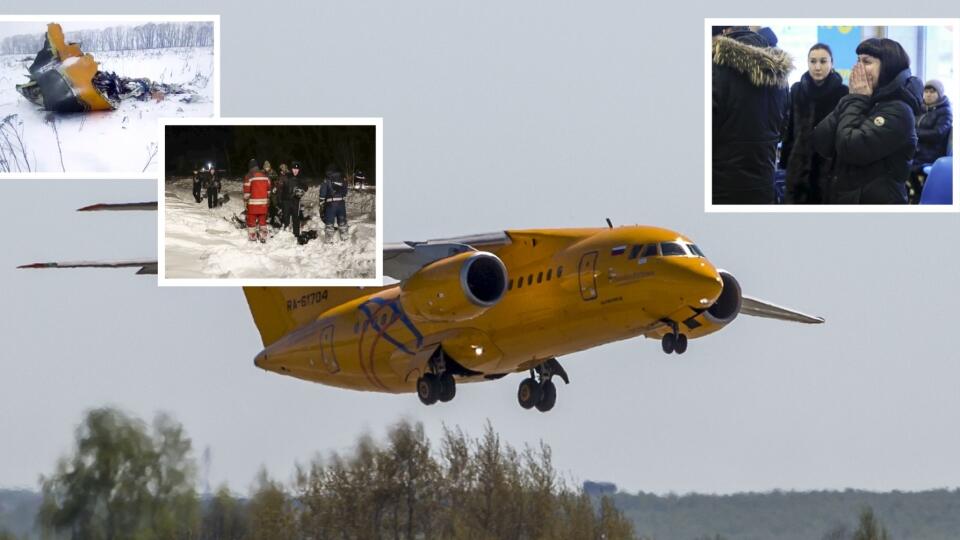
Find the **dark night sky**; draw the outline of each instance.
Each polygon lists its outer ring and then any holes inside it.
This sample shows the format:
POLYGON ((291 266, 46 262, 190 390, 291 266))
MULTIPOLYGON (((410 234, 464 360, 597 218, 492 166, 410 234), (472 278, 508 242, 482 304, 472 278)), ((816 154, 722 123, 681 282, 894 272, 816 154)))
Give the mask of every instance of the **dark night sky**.
POLYGON ((198 167, 212 161, 217 169, 227 170, 226 176, 241 176, 246 173, 248 160, 255 157, 261 165, 265 159, 277 170, 280 164, 299 160, 304 168, 302 175, 319 180, 328 164, 335 163, 349 176, 357 169, 365 171, 369 183, 376 183, 375 158, 375 126, 351 126, 257 125, 217 126, 198 125, 194 126, 167 126, 165 144, 165 175, 189 175, 198 167))

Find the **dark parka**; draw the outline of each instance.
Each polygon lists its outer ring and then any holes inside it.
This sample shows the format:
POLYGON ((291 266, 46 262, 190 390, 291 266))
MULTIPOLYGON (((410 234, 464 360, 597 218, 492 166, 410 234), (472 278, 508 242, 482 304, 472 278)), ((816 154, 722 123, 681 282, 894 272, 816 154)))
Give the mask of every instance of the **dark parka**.
POLYGON ((791 58, 782 50, 769 47, 764 37, 752 32, 737 32, 714 38, 712 46, 712 110, 712 176, 714 204, 769 204, 774 202, 774 175, 776 163, 776 149, 786 117, 788 94, 788 76, 793 67, 791 58))
POLYGON ((814 151, 813 132, 816 125, 821 121, 834 109, 841 98, 849 93, 848 87, 842 83, 842 77, 832 70, 821 84, 817 85, 808 72, 803 75, 800 82, 795 83, 790 90, 790 114, 782 145, 780 167, 786 170, 786 202, 790 204, 823 204, 824 180, 832 169, 832 160, 824 158, 814 151))
POLYGON ((301 198, 308 188, 308 182, 305 176, 301 174, 295 176, 291 173, 281 173, 281 181, 278 196, 280 200, 281 211, 281 224, 284 228, 292 223, 293 229, 293 233, 296 237, 300 235, 300 206, 301 198))
POLYGON ((871 96, 850 94, 841 99, 836 108, 815 128, 814 137, 815 149, 821 156, 835 159, 835 178, 831 183, 827 202, 834 204, 906 204, 905 182, 908 178, 917 143, 915 119, 921 107, 923 84, 905 69, 889 82, 875 90, 871 96))
POLYGON ((925 112, 917 118, 917 125, 918 147, 914 162, 919 165, 932 163, 947 154, 948 137, 952 126, 952 108, 948 98, 944 95, 937 103, 929 107, 924 106, 925 112))

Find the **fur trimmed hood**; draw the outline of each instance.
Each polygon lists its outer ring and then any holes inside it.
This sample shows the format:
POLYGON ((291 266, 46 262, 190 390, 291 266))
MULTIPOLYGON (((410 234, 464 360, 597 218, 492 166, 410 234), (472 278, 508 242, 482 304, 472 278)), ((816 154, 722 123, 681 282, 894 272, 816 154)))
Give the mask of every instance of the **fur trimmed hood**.
POLYGON ((712 50, 712 62, 717 65, 728 67, 748 77, 753 86, 788 87, 788 74, 794 69, 793 61, 789 54, 782 50, 777 48, 753 46, 728 37, 720 36, 713 39, 712 50))

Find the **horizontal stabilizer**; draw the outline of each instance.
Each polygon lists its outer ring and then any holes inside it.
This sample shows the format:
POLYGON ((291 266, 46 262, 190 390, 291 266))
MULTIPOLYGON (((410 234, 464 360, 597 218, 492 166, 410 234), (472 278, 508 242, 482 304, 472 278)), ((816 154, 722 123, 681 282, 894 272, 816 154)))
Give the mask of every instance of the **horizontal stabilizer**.
POLYGON ((821 317, 808 315, 797 311, 786 308, 758 299, 743 295, 740 313, 752 316, 781 320, 798 322, 808 324, 820 324, 825 322, 825 319, 821 317))
POLYGON ((61 268, 119 268, 140 267, 136 274, 145 275, 157 275, 158 261, 132 261, 116 261, 110 262, 88 261, 60 262, 53 262, 35 263, 18 266, 21 269, 38 269, 61 268))
POLYGON ((80 208, 76 211, 84 212, 91 211, 154 211, 158 209, 158 205, 156 201, 151 202, 123 203, 100 203, 80 208))

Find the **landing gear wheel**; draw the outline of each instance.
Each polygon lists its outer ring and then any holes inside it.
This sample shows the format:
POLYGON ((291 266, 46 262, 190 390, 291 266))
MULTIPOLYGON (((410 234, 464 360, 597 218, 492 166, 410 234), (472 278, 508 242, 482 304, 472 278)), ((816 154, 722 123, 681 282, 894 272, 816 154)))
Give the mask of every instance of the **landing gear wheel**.
POLYGON ((449 402, 456 396, 456 383, 452 375, 448 373, 445 373, 439 377, 439 389, 438 398, 440 402, 449 402))
POLYGON ((542 393, 540 385, 534 378, 527 378, 520 383, 518 391, 518 400, 520 405, 525 409, 530 409, 536 405, 540 400, 542 393))
POLYGON ((555 404, 557 395, 556 392, 556 386, 550 381, 548 380, 543 382, 541 389, 541 394, 540 399, 536 404, 536 408, 541 412, 546 412, 552 409, 555 404))
POLYGON ((418 379, 417 384, 417 390, 418 396, 422 403, 426 405, 430 405, 435 404, 438 400, 441 388, 439 380, 437 376, 431 373, 428 373, 418 379))
POLYGON ((662 348, 665 354, 670 354, 674 352, 676 345, 676 336, 671 333, 663 336, 661 340, 662 348))
POLYGON ((676 354, 683 354, 687 349, 688 340, 687 336, 683 334, 679 334, 676 338, 674 347, 676 354))

